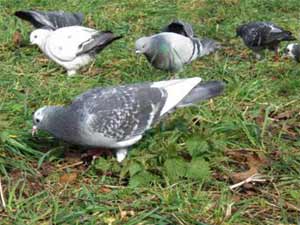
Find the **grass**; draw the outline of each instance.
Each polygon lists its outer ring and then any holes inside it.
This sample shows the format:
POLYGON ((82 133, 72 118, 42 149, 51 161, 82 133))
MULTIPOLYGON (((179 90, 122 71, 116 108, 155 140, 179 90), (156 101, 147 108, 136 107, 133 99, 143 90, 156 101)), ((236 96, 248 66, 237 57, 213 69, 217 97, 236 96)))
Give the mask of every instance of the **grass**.
POLYGON ((300 188, 300 121, 299 66, 291 60, 282 59, 276 63, 272 61, 272 53, 267 53, 265 59, 257 62, 252 59, 251 54, 235 36, 235 27, 245 21, 256 20, 270 20, 288 29, 298 36, 300 15, 297 10, 300 6, 299 0, 221 0, 136 1, 34 1, 0 0, 0 69, 0 130, 1 134, 0 155, 0 175, 6 202, 6 209, 0 208, 0 224, 196 224, 299 224, 300 188), (226 93, 221 97, 192 108, 181 109, 146 134, 142 141, 133 147, 129 157, 120 166, 114 158, 99 158, 86 165, 81 164, 81 155, 76 148, 68 146, 42 133, 35 139, 30 136, 32 113, 42 105, 67 103, 77 95, 92 87, 116 85, 143 81, 169 79, 171 75, 151 68, 143 57, 139 59, 134 54, 134 42, 138 37, 154 33, 175 17, 193 23, 196 35, 218 39, 225 47, 216 54, 196 61, 186 66, 180 77, 200 76, 205 80, 218 79, 227 81, 226 93), (98 56, 91 70, 83 69, 79 76, 69 79, 62 68, 44 58, 38 49, 28 46, 28 36, 33 27, 11 15, 15 10, 32 8, 46 10, 82 11, 86 16, 85 24, 94 22, 96 29, 108 29, 125 36, 122 40, 115 42, 98 56), (229 189, 249 168, 253 168, 266 177, 266 182, 244 185, 233 192, 229 189), (24 46, 20 48, 13 46, 12 37, 17 28, 22 33, 24 46))

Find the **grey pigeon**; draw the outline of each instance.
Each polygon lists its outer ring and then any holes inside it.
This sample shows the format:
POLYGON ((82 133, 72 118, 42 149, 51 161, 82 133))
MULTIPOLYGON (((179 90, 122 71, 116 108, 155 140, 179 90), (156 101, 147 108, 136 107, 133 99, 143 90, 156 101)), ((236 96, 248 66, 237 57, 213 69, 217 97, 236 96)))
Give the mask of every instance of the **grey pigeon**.
POLYGON ((191 25, 188 24, 181 21, 175 21, 163 29, 164 32, 156 34, 151 36, 139 38, 135 44, 136 53, 145 55, 147 59, 155 68, 172 72, 180 72, 185 64, 189 64, 192 61, 198 58, 209 54, 215 51, 220 48, 220 44, 212 39, 204 38, 198 38, 194 37, 193 31, 191 25))
POLYGON ((271 22, 249 22, 251 23, 244 24, 240 26, 236 29, 236 35, 242 38, 246 46, 253 50, 259 60, 260 59, 262 50, 267 49, 275 51, 275 59, 278 60, 278 51, 279 45, 281 41, 290 41, 295 40, 291 32, 284 29, 276 25, 271 22))
POLYGON ((212 98, 221 94, 224 89, 224 83, 220 81, 201 82, 201 78, 196 77, 192 78, 179 79, 148 83, 143 83, 112 87, 92 89, 80 95, 68 106, 45 106, 39 109, 34 113, 33 120, 33 134, 39 129, 46 131, 58 138, 70 143, 82 146, 91 147, 104 147, 116 150, 117 160, 120 162, 126 157, 128 148, 140 140, 145 132, 162 118, 179 107, 189 106, 204 100, 212 98))
POLYGON ((294 59, 299 63, 300 61, 300 44, 297 44, 293 43, 291 44, 290 44, 286 47, 284 51, 285 55, 286 55, 294 59))
POLYGON ((38 29, 33 31, 30 35, 30 42, 39 46, 40 49, 51 59, 60 65, 64 67, 67 71, 69 76, 76 74, 77 70, 86 65, 95 58, 96 54, 100 52, 107 46, 114 41, 121 38, 123 36, 115 36, 112 32, 108 31, 98 31, 90 28, 79 26, 68 26, 70 27, 65 27, 52 31, 45 29, 38 29))
POLYGON ((55 30, 62 27, 73 26, 78 25, 82 25, 83 21, 83 14, 81 13, 72 13, 60 11, 51 11, 47 12, 34 10, 20 10, 22 11, 17 11, 13 14, 16 16, 31 23, 34 27, 38 29, 41 28, 55 30))

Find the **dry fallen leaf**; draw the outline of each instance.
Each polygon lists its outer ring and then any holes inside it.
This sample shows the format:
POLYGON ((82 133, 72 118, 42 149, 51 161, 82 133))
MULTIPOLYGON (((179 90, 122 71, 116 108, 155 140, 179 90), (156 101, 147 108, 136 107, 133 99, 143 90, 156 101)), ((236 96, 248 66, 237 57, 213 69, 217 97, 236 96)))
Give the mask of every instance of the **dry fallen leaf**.
POLYGON ((277 120, 286 120, 291 118, 295 112, 296 111, 286 111, 281 113, 280 113, 273 116, 272 117, 277 120))
POLYGON ((228 153, 227 154, 232 157, 236 160, 241 164, 246 164, 249 169, 243 172, 239 172, 235 173, 229 175, 231 179, 234 183, 240 182, 248 178, 257 173, 262 166, 266 164, 266 159, 253 152, 251 152, 240 150, 242 151, 232 151, 228 153))
POLYGON ((12 39, 13 44, 15 47, 19 47, 21 44, 22 40, 22 36, 20 31, 18 30, 14 32, 12 39))
POLYGON ((64 184, 71 183, 75 181, 78 175, 76 174, 78 173, 72 172, 74 173, 69 173, 65 174, 60 177, 59 183, 64 184))
POLYGON ((104 187, 103 186, 100 188, 100 192, 103 193, 108 193, 112 191, 110 188, 104 187))

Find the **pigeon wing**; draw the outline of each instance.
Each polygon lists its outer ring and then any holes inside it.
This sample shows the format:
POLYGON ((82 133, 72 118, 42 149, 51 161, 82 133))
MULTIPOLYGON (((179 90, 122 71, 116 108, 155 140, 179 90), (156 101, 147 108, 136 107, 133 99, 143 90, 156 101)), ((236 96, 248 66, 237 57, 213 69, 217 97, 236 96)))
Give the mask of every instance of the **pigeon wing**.
POLYGON ((194 37, 194 34, 192 26, 188 23, 184 22, 180 20, 175 20, 168 25, 162 29, 162 32, 171 32, 183 35, 187 37, 194 37))
POLYGON ((91 38, 84 42, 79 45, 79 51, 77 52, 77 56, 78 55, 89 53, 98 53, 111 43, 116 40, 122 38, 122 36, 116 36, 110 31, 100 31, 102 32, 98 32, 92 35, 91 38))
POLYGON ((71 13, 60 11, 45 12, 41 11, 30 10, 26 11, 27 10, 23 10, 19 11, 16 11, 14 15, 20 18, 29 22, 36 28, 49 28, 54 30, 62 27, 80 25, 83 23, 83 14, 81 13, 71 13))
POLYGON ((99 88, 93 89, 77 97, 71 105, 73 111, 79 108, 84 108, 85 125, 85 130, 91 135, 95 137, 100 134, 107 138, 117 141, 129 140, 133 138, 141 135, 155 122, 159 119, 161 109, 162 109, 165 103, 167 96, 165 91, 159 88, 154 88, 149 85, 151 84, 137 84, 110 88, 99 88))

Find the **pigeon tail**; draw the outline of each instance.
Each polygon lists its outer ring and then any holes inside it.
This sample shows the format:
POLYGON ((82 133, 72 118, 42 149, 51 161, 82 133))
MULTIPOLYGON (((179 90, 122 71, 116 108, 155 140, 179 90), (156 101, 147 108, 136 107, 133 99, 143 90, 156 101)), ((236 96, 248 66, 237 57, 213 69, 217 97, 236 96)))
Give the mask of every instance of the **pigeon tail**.
POLYGON ((218 42, 212 39, 204 38, 202 39, 200 39, 200 41, 202 48, 200 52, 199 51, 199 55, 200 57, 206 55, 210 55, 208 54, 212 53, 221 48, 221 44, 218 42))
POLYGON ((95 41, 96 45, 95 48, 95 52, 97 53, 101 52, 104 48, 116 40, 120 39, 124 36, 116 36, 110 31, 103 31, 101 32, 100 32, 94 36, 95 41))
POLYGON ((201 101, 210 99, 220 95, 223 93, 225 87, 225 83, 221 81, 210 81, 206 82, 201 82, 191 90, 191 92, 182 100, 178 103, 177 107, 185 107, 190 106, 201 101))
POLYGON ((290 41, 297 40, 292 34, 290 31, 282 31, 284 32, 276 33, 272 34, 272 38, 273 40, 286 41, 290 41))

